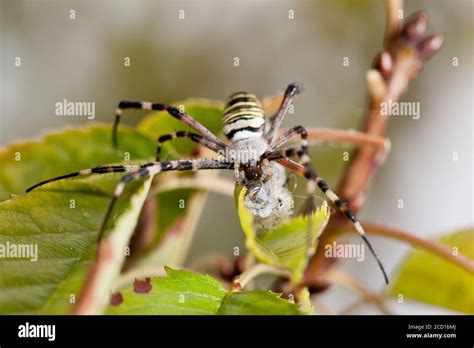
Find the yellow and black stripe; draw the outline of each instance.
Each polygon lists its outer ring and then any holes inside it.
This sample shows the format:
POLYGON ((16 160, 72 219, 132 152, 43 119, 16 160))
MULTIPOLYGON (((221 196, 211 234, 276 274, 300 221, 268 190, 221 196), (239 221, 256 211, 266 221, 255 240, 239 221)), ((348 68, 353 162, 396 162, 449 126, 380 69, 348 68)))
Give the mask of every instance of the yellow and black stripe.
POLYGON ((261 137, 263 133, 265 122, 264 113, 261 102, 257 98, 255 95, 245 92, 238 92, 233 94, 228 98, 223 115, 223 132, 229 140, 234 141, 255 137, 261 137))

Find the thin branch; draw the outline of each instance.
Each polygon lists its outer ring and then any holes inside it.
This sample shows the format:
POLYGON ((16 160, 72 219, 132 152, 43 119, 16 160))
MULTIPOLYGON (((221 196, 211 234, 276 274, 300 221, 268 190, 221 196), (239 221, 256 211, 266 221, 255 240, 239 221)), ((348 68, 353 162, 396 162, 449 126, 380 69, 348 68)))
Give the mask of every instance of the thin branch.
POLYGON ((311 298, 311 301, 315 309, 316 313, 321 312, 321 314, 330 315, 337 315, 338 313, 333 309, 320 300, 318 297, 313 295, 311 298))
POLYGON ((403 0, 391 0, 387 2, 387 20, 385 32, 385 36, 386 40, 390 40, 391 38, 395 37, 399 34, 401 26, 401 21, 398 17, 399 13, 403 13, 403 0))
POLYGON ((160 193, 177 189, 200 189, 218 193, 228 196, 233 197, 235 183, 228 179, 214 175, 211 179, 209 176, 196 173, 195 175, 189 177, 179 176, 168 176, 166 180, 160 181, 152 187, 150 195, 154 195, 160 193))
POLYGON ((359 147, 367 146, 387 152, 390 150, 390 141, 386 138, 380 136, 368 134, 354 130, 345 130, 319 127, 317 128, 306 128, 309 141, 314 140, 339 144, 350 145, 355 145, 359 147))
POLYGON ((455 256, 450 248, 436 241, 424 239, 416 236, 416 235, 400 230, 379 224, 365 222, 364 225, 368 234, 378 235, 395 239, 409 243, 416 247, 422 248, 446 260, 451 262, 470 273, 474 275, 474 260, 471 259, 460 253, 455 256))
POLYGON ((332 269, 324 275, 324 279, 332 283, 337 283, 354 292, 360 296, 364 301, 369 302, 375 305, 382 313, 387 314, 391 314, 389 310, 385 305, 383 297, 377 294, 372 292, 368 289, 362 284, 354 278, 348 274, 336 269, 332 269))
POLYGON ((339 315, 349 315, 362 305, 367 303, 367 300, 363 298, 358 298, 353 302, 348 305, 341 310, 340 309, 339 315))
MULTIPOLYGON (((427 16, 425 12, 418 12, 406 21, 403 27, 399 29, 400 23, 397 13, 403 10, 403 1, 393 0, 388 2, 388 14, 386 28, 387 35, 385 45, 385 50, 379 53, 375 59, 373 68, 367 72, 367 78, 370 100, 364 128, 364 132, 369 135, 383 137, 391 117, 381 114, 382 103, 398 101, 402 94, 406 91, 411 80, 416 76, 423 66, 423 62, 438 51, 443 41, 443 35, 436 34, 426 38, 427 16)), ((384 162, 387 152, 369 147, 359 148, 346 170, 338 190, 340 195, 348 204, 354 212, 358 212, 363 206, 365 197, 365 191, 377 169, 384 162)))
POLYGON ((290 272, 286 270, 279 269, 275 267, 261 263, 257 263, 257 264, 251 267, 240 275, 235 278, 233 282, 235 284, 239 284, 242 289, 246 287, 249 282, 260 275, 267 273, 288 277, 292 276, 290 272))
MULTIPOLYGON (((427 15, 422 11, 415 13, 402 27, 397 15, 403 12, 403 2, 399 0, 388 0, 387 5, 386 34, 384 46, 384 50, 377 55, 374 61, 373 68, 367 72, 367 79, 369 94, 369 105, 365 119, 364 132, 369 135, 383 137, 391 117, 382 114, 382 103, 398 101, 407 88, 410 82, 418 73, 421 69, 425 60, 437 53, 443 43, 444 37, 441 33, 426 37, 427 15)), ((377 169, 384 161, 387 153, 382 150, 371 147, 359 147, 345 171, 338 190, 339 195, 355 213, 359 212, 364 204, 366 190, 377 169)), ((310 284, 317 281, 320 265, 323 260, 323 243, 320 244, 305 272, 305 283, 310 284)), ((333 216, 321 237, 321 241, 330 239, 344 219, 341 214, 333 216)))

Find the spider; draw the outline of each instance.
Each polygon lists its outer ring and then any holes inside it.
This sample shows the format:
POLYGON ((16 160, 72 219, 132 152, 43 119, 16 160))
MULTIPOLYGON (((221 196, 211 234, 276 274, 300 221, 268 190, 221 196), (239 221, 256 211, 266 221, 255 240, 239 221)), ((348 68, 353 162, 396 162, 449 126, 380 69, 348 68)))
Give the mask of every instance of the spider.
MULTIPOLYGON (((140 165, 116 165, 95 167, 49 179, 28 188, 26 192, 51 182, 83 175, 113 173, 117 172, 125 173, 116 187, 100 228, 98 239, 101 240, 108 220, 115 204, 121 195, 127 183, 145 177, 168 171, 191 171, 224 169, 233 170, 236 182, 247 188, 247 197, 249 202, 258 208, 263 208, 271 202, 281 202, 281 197, 273 199, 275 186, 281 186, 281 168, 285 167, 307 178, 307 196, 305 214, 315 211, 314 196, 317 186, 326 196, 352 224, 369 249, 381 269, 386 283, 388 284, 388 278, 383 266, 367 237, 363 227, 347 204, 336 195, 321 177, 313 170, 308 152, 308 135, 304 126, 295 126, 278 135, 278 131, 289 107, 296 96, 302 92, 301 83, 292 83, 287 86, 280 106, 276 114, 266 120, 261 103, 255 95, 245 92, 237 92, 229 96, 223 114, 223 132, 231 144, 228 145, 189 115, 174 106, 160 103, 128 101, 121 101, 118 106, 112 131, 112 140, 114 148, 118 146, 117 131, 123 110, 134 109, 164 111, 193 129, 197 132, 179 131, 158 137, 156 161, 140 165), (186 138, 220 154, 219 159, 182 159, 166 161, 160 161, 160 155, 163 143, 178 138, 186 138), (297 135, 300 139, 300 147, 279 148, 297 135), (288 157, 297 157, 297 163, 288 157)), ((276 193, 284 196, 285 192, 276 193)))

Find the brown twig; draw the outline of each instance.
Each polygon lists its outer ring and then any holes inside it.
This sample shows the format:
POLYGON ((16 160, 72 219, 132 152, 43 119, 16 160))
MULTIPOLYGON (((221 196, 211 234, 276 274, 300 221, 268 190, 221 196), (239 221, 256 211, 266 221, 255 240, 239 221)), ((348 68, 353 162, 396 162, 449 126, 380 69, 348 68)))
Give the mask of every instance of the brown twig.
MULTIPOLYGON (((397 14, 402 8, 402 1, 395 0, 388 2, 388 15, 385 44, 385 50, 379 53, 375 59, 373 68, 367 72, 367 82, 369 90, 369 107, 363 131, 368 135, 384 137, 390 117, 381 113, 382 103, 398 101, 407 88, 410 82, 422 68, 423 62, 438 51, 443 41, 443 36, 439 33, 426 38, 427 14, 422 11, 418 12, 409 19, 400 30, 397 14)), ((358 212, 364 204, 365 191, 372 177, 385 158, 386 153, 378 149, 364 147, 359 148, 346 170, 338 190, 341 198, 345 199, 354 212, 358 212)))
POLYGON ((238 276, 234 278, 233 283, 238 283, 242 289, 246 287, 248 283, 254 279, 262 274, 266 274, 267 273, 282 276, 289 278, 292 272, 269 265, 261 263, 258 263, 253 266, 249 268, 238 276))
POLYGON ((198 173, 190 177, 174 176, 170 176, 166 179, 153 186, 150 192, 150 195, 154 195, 158 193, 179 189, 189 188, 190 189, 200 189, 218 193, 228 196, 233 196, 234 188, 234 182, 228 179, 214 175, 211 180, 208 175, 205 175, 198 173))
POLYGON ((455 264, 461 268, 474 275, 474 260, 471 259, 460 253, 455 256, 450 248, 436 241, 424 239, 410 233, 397 229, 379 224, 363 222, 368 234, 378 235, 391 238, 410 243, 412 246, 422 248, 442 258, 455 264))
POLYGON ((306 128, 308 135, 308 139, 311 144, 311 140, 332 143, 340 145, 354 145, 358 147, 362 147, 366 146, 383 151, 387 154, 390 149, 390 141, 386 138, 380 136, 368 134, 354 130, 345 130, 319 127, 315 128, 308 127, 310 128, 306 128))
POLYGON ((327 305, 317 297, 316 296, 312 296, 311 298, 311 302, 315 308, 315 310, 316 314, 331 315, 337 315, 338 313, 333 309, 327 305))
POLYGON ((401 10, 403 14, 403 0, 392 0, 387 2, 387 18, 385 32, 385 38, 390 38, 395 37, 399 33, 401 26, 401 22, 398 16, 401 10))
POLYGON ((383 296, 377 294, 372 292, 368 289, 361 283, 347 273, 340 271, 336 269, 332 269, 324 275, 324 279, 329 282, 339 284, 348 289, 358 294, 363 301, 371 303, 375 305, 382 313, 387 314, 391 314, 389 310, 385 305, 383 296))
MULTIPOLYGON (((402 27, 398 14, 403 12, 403 2, 399 0, 387 0, 387 15, 385 35, 384 50, 376 56, 372 69, 368 71, 366 76, 369 92, 369 105, 365 120, 364 132, 369 135, 383 137, 389 122, 390 117, 382 114, 382 103, 398 101, 407 88, 410 82, 418 73, 421 69, 424 61, 434 55, 440 48, 444 39, 443 34, 436 34, 426 38, 427 17, 426 13, 422 11, 416 13, 405 22, 402 27)), ((356 214, 364 205, 365 191, 377 169, 383 162, 386 156, 385 151, 371 147, 362 147, 357 149, 344 174, 338 192, 340 197, 344 199, 356 214)), ((305 272, 305 283, 309 284, 317 282, 320 272, 319 268, 322 263, 324 251, 325 241, 333 239, 338 227, 342 222, 343 217, 338 214, 332 217, 330 223, 323 233, 317 250, 305 272)))

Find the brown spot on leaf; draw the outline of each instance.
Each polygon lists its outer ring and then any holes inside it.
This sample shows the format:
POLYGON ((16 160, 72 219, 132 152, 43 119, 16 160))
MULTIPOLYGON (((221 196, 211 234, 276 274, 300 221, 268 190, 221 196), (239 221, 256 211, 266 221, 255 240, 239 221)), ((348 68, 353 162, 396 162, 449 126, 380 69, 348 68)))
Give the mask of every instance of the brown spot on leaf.
POLYGON ((143 280, 135 279, 133 286, 133 290, 137 293, 147 293, 152 289, 152 285, 150 280, 151 279, 147 277, 144 282, 143 280))
POLYGON ((121 293, 119 292, 117 293, 111 294, 110 301, 110 305, 113 306, 117 306, 123 303, 123 297, 121 293))

